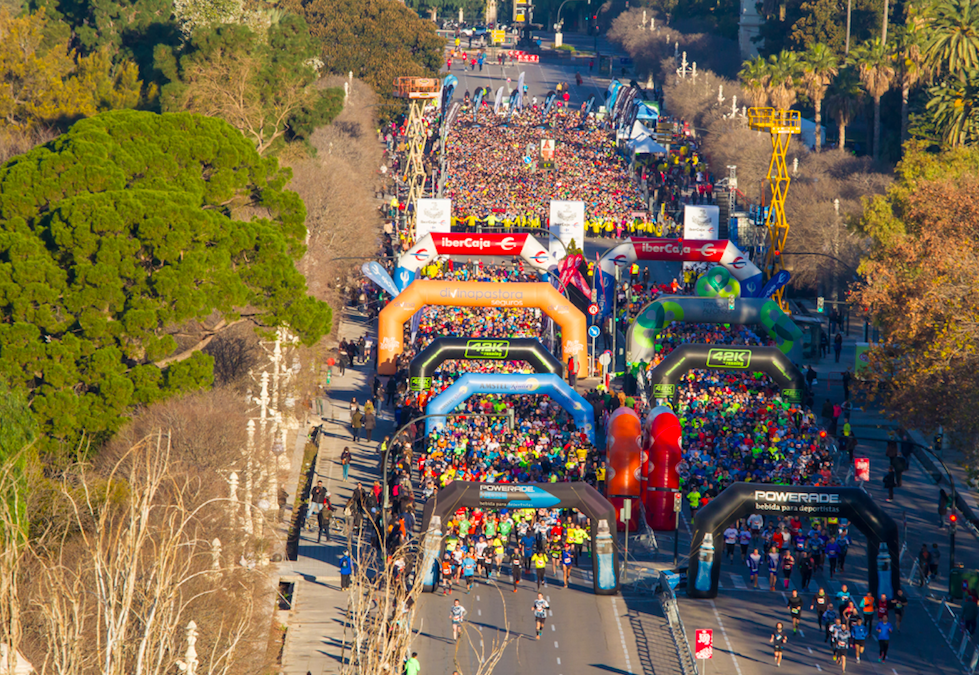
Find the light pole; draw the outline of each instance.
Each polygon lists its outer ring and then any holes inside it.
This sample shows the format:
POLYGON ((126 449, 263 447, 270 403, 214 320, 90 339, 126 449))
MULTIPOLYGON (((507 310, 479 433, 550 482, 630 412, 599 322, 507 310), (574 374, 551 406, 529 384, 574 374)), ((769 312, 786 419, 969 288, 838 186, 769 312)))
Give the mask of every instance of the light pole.
POLYGON ((456 417, 460 416, 489 418, 500 417, 509 417, 510 413, 467 413, 450 413, 428 414, 411 419, 402 425, 391 437, 390 442, 384 450, 382 464, 382 492, 383 498, 381 516, 381 531, 379 536, 382 555, 382 562, 386 568, 387 559, 387 524, 388 518, 387 513, 390 506, 388 484, 389 458, 390 450, 399 436, 412 424, 433 417, 456 417))
MULTIPOLYGON (((564 0, 559 7, 557 11, 556 17, 557 17, 556 21, 557 31, 555 32, 560 32, 563 27, 563 22, 560 17, 561 11, 567 3, 576 0, 564 0)), ((587 0, 587 4, 590 4, 591 0, 587 0)))

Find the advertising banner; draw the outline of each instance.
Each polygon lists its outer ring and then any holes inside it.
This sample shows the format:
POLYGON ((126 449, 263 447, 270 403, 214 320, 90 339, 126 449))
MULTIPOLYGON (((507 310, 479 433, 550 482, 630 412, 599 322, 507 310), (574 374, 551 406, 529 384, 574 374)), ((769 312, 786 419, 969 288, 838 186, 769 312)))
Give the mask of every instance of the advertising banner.
POLYGON ((855 472, 855 478, 859 481, 870 482, 870 462, 869 458, 854 458, 855 472))
POLYGON ((431 233, 448 233, 451 229, 451 199, 443 199, 423 198, 418 200, 417 205, 415 238, 417 240, 431 233))
POLYGON ((385 291, 390 294, 392 298, 396 297, 400 292, 389 274, 378 262, 373 261, 364 263, 361 269, 363 274, 385 291))
POLYGON ((555 151, 556 143, 554 139, 542 139, 540 142, 540 151, 539 168, 544 169, 553 169, 555 165, 555 151))
MULTIPOLYGON (((703 206, 684 205, 684 215, 683 238, 690 240, 716 240, 719 235, 719 207, 710 205, 703 206)), ((703 269, 704 266, 692 261, 684 262, 683 269, 703 269)))
POLYGON ((585 210, 583 201, 562 201, 552 200, 550 204, 549 229, 551 236, 549 250, 555 258, 560 259, 564 257, 566 247, 570 245, 572 238, 578 247, 583 248, 585 235, 585 210), (559 244, 558 239, 563 245, 559 244))
POLYGON ((522 361, 531 365, 537 373, 550 372, 563 377, 565 370, 564 366, 537 338, 517 338, 483 339, 460 337, 437 337, 432 343, 413 358, 409 365, 409 386, 412 391, 423 391, 431 388, 433 374, 445 360, 473 360, 522 361))

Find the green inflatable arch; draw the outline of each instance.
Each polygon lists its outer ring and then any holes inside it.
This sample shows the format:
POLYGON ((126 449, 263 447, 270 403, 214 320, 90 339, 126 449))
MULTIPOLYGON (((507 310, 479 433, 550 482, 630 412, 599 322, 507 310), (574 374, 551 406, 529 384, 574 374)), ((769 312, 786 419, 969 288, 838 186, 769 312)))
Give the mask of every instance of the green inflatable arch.
POLYGON ((644 307, 629 328, 627 334, 627 359, 628 363, 650 362, 654 358, 658 334, 672 322, 750 325, 761 325, 783 353, 788 354, 795 342, 801 340, 802 332, 789 316, 785 314, 774 300, 762 298, 734 298, 732 309, 730 298, 712 298, 681 296, 663 296, 644 307))

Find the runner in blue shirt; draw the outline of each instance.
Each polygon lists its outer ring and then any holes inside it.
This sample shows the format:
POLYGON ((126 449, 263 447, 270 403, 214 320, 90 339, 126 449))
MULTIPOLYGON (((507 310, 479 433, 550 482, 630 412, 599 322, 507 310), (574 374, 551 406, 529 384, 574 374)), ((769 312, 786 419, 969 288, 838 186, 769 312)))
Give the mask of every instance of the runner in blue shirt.
POLYGON ((574 562, 570 544, 566 544, 561 555, 561 562, 564 574, 564 585, 566 589, 568 587, 572 566, 574 562))
POLYGON ((843 584, 840 591, 836 594, 837 604, 839 608, 839 611, 841 614, 843 609, 851 599, 851 594, 849 593, 847 585, 843 584))
POLYGON ((876 629, 880 651, 879 662, 886 661, 889 644, 889 639, 893 629, 892 625, 886 617, 882 621, 878 622, 876 629))
POLYGON ((862 654, 865 648, 865 641, 868 635, 868 629, 863 623, 862 618, 858 618, 851 630, 851 635, 855 650, 856 662, 860 663, 862 654))
POLYGON ((836 541, 836 537, 831 537, 825 548, 825 556, 829 563, 829 574, 831 579, 832 579, 836 571, 840 547, 836 541))
POLYGON ((762 558, 757 548, 755 548, 752 554, 747 557, 746 562, 749 569, 750 577, 754 588, 758 588, 758 579, 760 564, 762 558))
POLYGON ((463 574, 467 587, 467 595, 472 589, 476 568, 476 562, 471 552, 467 552, 463 560, 463 574))

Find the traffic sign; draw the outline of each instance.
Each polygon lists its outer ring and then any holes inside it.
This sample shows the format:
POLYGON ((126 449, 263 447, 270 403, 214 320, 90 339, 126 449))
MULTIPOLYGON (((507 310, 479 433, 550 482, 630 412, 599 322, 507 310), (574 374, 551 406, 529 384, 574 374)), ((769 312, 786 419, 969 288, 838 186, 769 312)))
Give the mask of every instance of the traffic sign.
POLYGON ((713 653, 713 631, 710 629, 697 629, 695 632, 695 659, 699 660, 712 659, 713 653))
POLYGON ((588 335, 592 338, 598 338, 600 335, 600 328, 594 325, 588 328, 588 335))
POLYGON ((611 351, 604 351, 598 358, 599 363, 604 366, 608 366, 611 361, 611 351))
POLYGON ((682 511, 682 500, 680 492, 675 492, 674 495, 673 506, 674 512, 679 513, 682 511))
POLYGON ((597 304, 590 304, 588 307, 588 313, 593 316, 598 314, 599 310, 599 308, 597 304))

